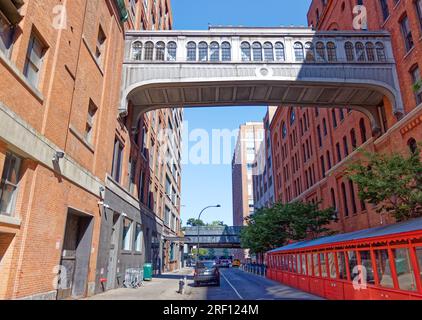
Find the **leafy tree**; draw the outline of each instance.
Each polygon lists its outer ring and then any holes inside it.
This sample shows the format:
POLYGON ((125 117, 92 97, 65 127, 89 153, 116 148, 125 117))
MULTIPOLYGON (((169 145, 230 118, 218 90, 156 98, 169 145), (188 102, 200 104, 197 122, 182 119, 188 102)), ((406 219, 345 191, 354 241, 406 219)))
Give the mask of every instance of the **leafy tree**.
MULTIPOLYGON (((209 254, 207 249, 203 248, 199 248, 199 256, 201 257, 208 256, 208 254, 209 254)), ((196 256, 198 251, 196 248, 193 248, 192 250, 192 254, 196 256)))
POLYGON ((404 156, 398 153, 386 154, 382 154, 363 152, 364 158, 348 167, 347 173, 348 177, 359 186, 359 196, 361 200, 366 201, 376 207, 376 211, 380 214, 390 214, 398 221, 403 221, 422 216, 422 165, 419 150, 409 156, 404 156))
POLYGON ((198 219, 200 220, 194 218, 190 218, 187 222, 187 225, 190 226, 194 227, 197 226, 205 226, 205 224, 202 220, 198 219))
POLYGON ((226 226, 223 221, 214 221, 210 224, 207 225, 211 226, 226 226))

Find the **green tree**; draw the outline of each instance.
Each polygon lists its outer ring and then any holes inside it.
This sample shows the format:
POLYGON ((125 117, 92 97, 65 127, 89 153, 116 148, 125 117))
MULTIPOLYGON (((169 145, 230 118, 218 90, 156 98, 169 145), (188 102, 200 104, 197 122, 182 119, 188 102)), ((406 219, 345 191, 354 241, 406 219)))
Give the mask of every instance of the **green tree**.
POLYGON ((190 226, 194 227, 197 226, 205 226, 205 224, 202 220, 193 218, 191 218, 187 221, 187 225, 190 226))
POLYGON ((403 221, 422 216, 422 165, 419 150, 407 156, 396 153, 388 154, 382 154, 363 152, 363 159, 350 165, 347 171, 348 177, 358 185, 360 199, 374 205, 378 214, 387 214, 391 215, 398 221, 403 221))
POLYGON ((207 225, 211 226, 226 226, 223 221, 214 221, 210 224, 207 225))
MULTIPOLYGON (((199 256, 201 257, 208 256, 209 253, 207 249, 203 248, 199 248, 199 256)), ((198 251, 196 248, 193 248, 192 250, 192 254, 196 256, 198 251)))

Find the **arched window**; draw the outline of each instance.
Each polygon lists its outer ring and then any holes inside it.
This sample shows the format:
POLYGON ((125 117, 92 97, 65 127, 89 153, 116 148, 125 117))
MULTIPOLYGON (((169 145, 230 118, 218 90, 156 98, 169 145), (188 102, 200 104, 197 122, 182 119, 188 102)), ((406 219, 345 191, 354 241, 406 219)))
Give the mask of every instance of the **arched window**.
POLYGON ((142 59, 142 43, 139 41, 137 41, 132 44, 132 59, 138 61, 142 59))
POLYGON ((353 213, 356 214, 357 212, 356 198, 355 193, 354 185, 352 180, 349 180, 349 186, 351 198, 352 206, 353 213))
POLYGON ((164 61, 165 53, 165 43, 160 41, 161 42, 157 42, 156 47, 156 60, 159 61, 164 61))
POLYGON ((231 46, 229 42, 223 42, 222 45, 222 61, 231 61, 231 46))
POLYGON ((242 62, 243 61, 251 61, 251 47, 249 43, 247 42, 242 42, 241 47, 242 62))
POLYGON ((275 45, 275 55, 276 61, 285 61, 285 54, 284 47, 283 43, 279 42, 278 41, 275 45))
POLYGON ((416 140, 414 138, 410 138, 407 143, 408 146, 412 154, 416 154, 418 150, 418 146, 416 140))
POLYGON ((352 43, 351 42, 347 42, 345 43, 345 47, 346 57, 347 61, 354 61, 354 47, 352 43))
POLYGON ((325 62, 326 60, 325 48, 325 44, 322 42, 317 42, 316 47, 316 58, 318 62, 325 62))
POLYGON ((177 53, 177 44, 174 42, 169 42, 167 45, 167 61, 176 61, 177 53))
POLYGON ((197 60, 196 55, 196 43, 194 42, 189 42, 187 45, 187 61, 195 61, 197 60))
POLYGON ((371 42, 367 42, 366 45, 366 53, 368 61, 375 61, 375 48, 373 43, 371 42))
POLYGON ((297 42, 294 44, 295 60, 298 62, 302 62, 304 59, 304 55, 303 44, 299 42, 297 42))
POLYGON ((285 122, 283 122, 282 125, 282 138, 284 139, 287 135, 287 127, 285 122))
POLYGON ((336 209, 335 210, 335 216, 338 217, 338 212, 336 199, 335 192, 333 188, 331 188, 331 196, 332 208, 336 209))
POLYGON ((314 47, 312 42, 307 42, 305 45, 305 56, 306 62, 315 62, 315 58, 314 47))
POLYGON ((341 184, 341 189, 343 198, 344 214, 346 217, 349 216, 349 212, 348 203, 346 187, 344 183, 341 184))
POLYGON ((261 43, 257 42, 254 42, 252 47, 253 51, 253 61, 262 61, 263 59, 262 51, 262 47, 261 43))
POLYGON ((361 62, 366 61, 365 53, 365 49, 363 43, 359 42, 358 41, 355 45, 355 46, 357 61, 361 62))
POLYGON ((264 43, 264 57, 265 61, 274 61, 274 52, 272 43, 268 42, 264 43))
POLYGON ((296 114, 294 110, 292 109, 291 108, 290 115, 290 125, 293 125, 296 119, 296 114))
POLYGON ((354 150, 357 148, 357 141, 355 129, 351 129, 350 134, 353 151, 354 150))
POLYGON ((199 52, 199 61, 202 62, 208 61, 208 44, 205 42, 200 42, 198 46, 199 52))
POLYGON ((149 61, 153 60, 153 56, 154 46, 153 42, 147 42, 145 45, 144 61, 145 60, 149 61))
POLYGON ((363 145, 367 140, 366 128, 364 119, 362 118, 361 117, 359 124, 360 131, 361 135, 361 139, 363 145))
POLYGON ((327 51, 328 61, 331 62, 335 62, 337 61, 337 57, 336 44, 333 42, 328 42, 327 45, 327 51))
POLYGON ((375 46, 376 47, 377 57, 378 61, 383 62, 387 61, 386 60, 386 56, 385 51, 384 44, 380 42, 377 42, 375 46))
POLYGON ((220 47, 218 42, 212 42, 210 45, 210 61, 217 62, 215 61, 220 61, 220 47))

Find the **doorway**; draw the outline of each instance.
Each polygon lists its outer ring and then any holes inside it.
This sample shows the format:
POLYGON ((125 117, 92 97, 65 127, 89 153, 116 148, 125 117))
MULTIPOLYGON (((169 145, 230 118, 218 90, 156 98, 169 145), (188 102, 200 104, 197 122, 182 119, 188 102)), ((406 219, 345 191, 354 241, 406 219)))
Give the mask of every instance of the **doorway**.
POLYGON ((60 266, 61 265, 59 286, 57 294, 57 299, 59 300, 82 297, 86 295, 92 241, 93 225, 93 217, 69 208, 67 216, 60 266))
POLYGON ((108 264, 107 269, 107 290, 114 289, 115 287, 117 268, 117 262, 119 238, 119 214, 113 212, 113 219, 111 229, 110 239, 109 256, 108 264))

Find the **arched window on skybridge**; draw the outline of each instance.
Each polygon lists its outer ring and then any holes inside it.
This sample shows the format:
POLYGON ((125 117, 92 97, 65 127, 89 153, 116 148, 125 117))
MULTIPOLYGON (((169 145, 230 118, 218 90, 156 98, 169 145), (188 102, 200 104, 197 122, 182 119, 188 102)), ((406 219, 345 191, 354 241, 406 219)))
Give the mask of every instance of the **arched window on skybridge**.
POLYGON ((221 61, 220 60, 220 47, 218 42, 211 42, 210 47, 210 61, 215 62, 221 61))
POLYGON ((345 44, 345 48, 346 58, 348 62, 354 61, 355 60, 354 51, 354 47, 352 42, 346 42, 345 44))
POLYGON ((256 61, 261 61, 263 60, 262 47, 261 43, 257 42, 254 42, 252 47, 253 49, 253 60, 256 61))
POLYGON ((285 52, 283 43, 279 42, 278 41, 275 45, 275 55, 276 61, 285 61, 285 52))
POLYGON ((242 61, 251 61, 251 47, 249 43, 247 42, 242 42, 241 47, 241 51, 242 61))
POLYGON ((187 61, 196 61, 197 59, 196 47, 196 43, 191 41, 187 45, 187 61))
POLYGON ((156 60, 159 61, 164 61, 165 57, 165 43, 161 41, 156 43, 156 60))
POLYGON ((305 45, 305 51, 306 57, 305 55, 306 62, 315 62, 315 57, 314 46, 312 42, 307 42, 305 45))
POLYGON ((304 61, 304 55, 303 44, 300 42, 296 42, 294 45, 295 58, 296 62, 300 62, 304 61))
POLYGON ((336 44, 333 42, 328 42, 327 45, 327 53, 328 61, 331 62, 336 62, 337 60, 337 51, 336 44))
POLYGON ((375 46, 376 46, 377 57, 378 61, 383 62, 387 61, 386 60, 385 48, 383 43, 379 42, 377 42, 375 46))
POLYGON ((316 47, 316 56, 317 62, 324 62, 328 61, 326 59, 325 44, 322 42, 317 42, 316 47))
POLYGON ((222 45, 222 61, 231 61, 231 46, 229 42, 223 42, 222 45))
POLYGON ((371 62, 375 61, 375 47, 373 43, 371 42, 367 42, 366 45, 366 53, 368 61, 372 61, 371 62))
POLYGON ((176 61, 177 55, 177 44, 174 42, 169 42, 167 45, 167 61, 176 61))
POLYGON ((199 52, 199 60, 200 62, 204 62, 208 61, 208 44, 205 42, 200 42, 198 46, 199 52))
POLYGON ((151 61, 153 60, 154 45, 152 41, 151 43, 150 41, 145 44, 144 60, 151 61))
POLYGON ((365 48, 362 42, 357 42, 355 45, 355 49, 356 53, 357 61, 362 62, 366 61, 365 50, 365 48))
POLYGON ((274 61, 274 53, 273 46, 271 42, 265 42, 264 45, 264 57, 265 61, 274 61))
POLYGON ((142 51, 143 45, 142 47, 142 42, 138 41, 137 41, 132 44, 132 59, 138 61, 140 61, 142 58, 142 51))

